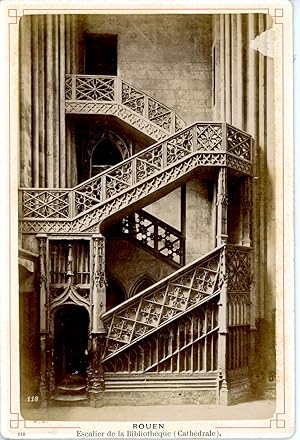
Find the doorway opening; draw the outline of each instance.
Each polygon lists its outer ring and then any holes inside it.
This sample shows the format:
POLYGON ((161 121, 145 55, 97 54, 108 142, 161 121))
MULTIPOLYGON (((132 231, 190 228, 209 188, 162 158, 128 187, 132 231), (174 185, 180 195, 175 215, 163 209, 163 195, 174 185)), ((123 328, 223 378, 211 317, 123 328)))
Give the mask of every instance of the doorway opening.
POLYGON ((117 35, 105 34, 87 34, 85 37, 85 73, 92 75, 108 75, 117 76, 117 35))
POLYGON ((56 385, 60 383, 68 377, 72 376, 85 378, 88 365, 88 342, 89 320, 89 315, 86 309, 82 306, 72 305, 68 304, 57 309, 54 315, 54 359, 55 379, 56 385))

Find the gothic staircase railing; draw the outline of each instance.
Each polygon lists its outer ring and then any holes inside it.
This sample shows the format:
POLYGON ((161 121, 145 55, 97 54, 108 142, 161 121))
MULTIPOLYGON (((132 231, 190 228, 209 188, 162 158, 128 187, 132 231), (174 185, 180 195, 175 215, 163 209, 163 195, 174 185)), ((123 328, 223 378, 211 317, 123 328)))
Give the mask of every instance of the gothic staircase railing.
MULTIPOLYGON (((159 282, 129 299, 118 306, 102 315, 102 320, 107 332, 103 361, 105 362, 120 354, 130 347, 139 343, 144 339, 186 315, 191 313, 220 294, 224 280, 224 246, 221 246, 190 264, 178 270, 159 282)), ((209 325, 202 329, 199 320, 199 326, 193 334, 192 340, 187 341, 180 347, 175 347, 173 352, 156 359, 151 363, 153 359, 144 364, 144 371, 152 370, 157 364, 164 362, 178 350, 182 351, 190 345, 199 341, 210 333, 217 330, 217 314, 215 313, 209 325)))
POLYGON ((155 255, 172 265, 178 268, 185 264, 185 239, 183 235, 180 231, 146 211, 145 210, 141 210, 123 218, 106 236, 113 236, 130 238, 155 255))
POLYGON ((183 128, 186 124, 174 111, 117 76, 81 75, 67 74, 65 78, 65 112, 75 114, 103 114, 116 116, 145 134, 158 141, 183 128))
MULTIPOLYGON (((184 399, 197 403, 203 403, 203 393, 210 393, 217 403, 228 404, 228 375, 236 377, 240 380, 249 363, 250 295, 252 280, 251 274, 252 260, 250 247, 228 244, 219 247, 104 314, 102 318, 107 331, 101 364, 103 368, 106 393, 125 392, 135 392, 134 397, 138 399, 138 392, 144 393, 171 392, 170 398, 176 396, 175 390, 180 390, 180 403, 184 399)), ((161 393, 156 401, 160 403, 161 393)), ((152 400, 155 394, 151 394, 152 400)))
POLYGON ((97 232, 101 222, 116 214, 122 218, 135 210, 139 209, 156 200, 174 189, 187 179, 190 173, 200 167, 228 167, 242 174, 250 175, 252 171, 251 160, 251 136, 226 123, 203 123, 198 122, 153 145, 115 166, 78 185, 71 189, 29 188, 21 188, 21 232, 26 233, 60 233, 97 232))

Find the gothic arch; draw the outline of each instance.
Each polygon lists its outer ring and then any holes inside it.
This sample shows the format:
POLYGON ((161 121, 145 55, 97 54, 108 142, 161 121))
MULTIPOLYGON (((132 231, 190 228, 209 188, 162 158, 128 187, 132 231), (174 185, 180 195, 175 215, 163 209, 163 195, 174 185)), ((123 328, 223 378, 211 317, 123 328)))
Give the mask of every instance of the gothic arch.
MULTIPOLYGON (((122 161, 130 157, 132 154, 130 147, 127 144, 121 137, 114 132, 107 129, 97 133, 90 141, 87 146, 85 152, 84 168, 89 170, 89 175, 84 177, 91 177, 93 172, 93 157, 95 154, 98 147, 103 143, 110 143, 116 150, 117 155, 119 155, 119 159, 116 163, 119 161, 122 161)), ((113 166, 115 163, 107 164, 113 166)))
POLYGON ((106 294, 106 309, 109 310, 113 308, 123 302, 127 299, 126 291, 124 287, 120 281, 112 277, 108 277, 107 283, 106 294))
POLYGON ((143 276, 138 279, 132 288, 130 294, 130 298, 143 290, 144 290, 154 284, 155 282, 151 277, 145 274, 143 276))

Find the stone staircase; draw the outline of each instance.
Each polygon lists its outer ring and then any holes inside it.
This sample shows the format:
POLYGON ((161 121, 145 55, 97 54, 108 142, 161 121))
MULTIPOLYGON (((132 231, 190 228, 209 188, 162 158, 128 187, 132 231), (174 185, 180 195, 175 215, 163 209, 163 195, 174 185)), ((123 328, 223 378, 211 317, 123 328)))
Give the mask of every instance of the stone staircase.
MULTIPOLYGON (((182 129, 184 124, 174 112, 118 77, 97 77, 90 75, 66 75, 65 92, 65 110, 67 114, 98 114, 115 116, 158 142, 131 157, 72 188, 20 188, 20 227, 23 234, 71 235, 76 234, 94 235, 123 219, 123 233, 132 234, 138 241, 145 231, 145 222, 167 229, 147 214, 141 214, 141 209, 172 191, 187 181, 196 170, 201 168, 207 171, 229 169, 232 174, 249 176, 252 172, 251 154, 252 144, 251 136, 227 123, 215 122, 196 122, 182 129)), ((148 384, 154 394, 165 387, 171 392, 178 386, 190 391, 210 393, 209 396, 220 396, 220 386, 227 386, 221 371, 226 371, 224 355, 221 366, 218 346, 220 339, 227 331, 227 282, 230 271, 227 246, 223 244, 190 264, 182 267, 164 279, 125 301, 121 304, 100 316, 106 332, 106 337, 96 336, 93 342, 95 346, 91 370, 96 391, 101 395, 99 381, 107 377, 108 392, 125 392, 130 388, 146 392, 148 384), (191 385, 190 376, 195 373, 199 376, 191 385), (157 373, 161 373, 161 380, 157 380, 157 373)), ((68 375, 57 387, 50 401, 63 405, 84 405, 88 403, 86 380, 78 375, 68 375)), ((173 259, 180 265, 184 263, 181 253, 171 250, 173 259)), ((93 292, 95 306, 99 297, 99 284, 95 283, 93 292)), ((173 230, 174 237, 180 241, 181 237, 173 230)), ((218 197, 226 196, 221 191, 218 197)), ((247 259, 246 270, 250 264, 247 259)))
POLYGON ((81 75, 69 74, 65 76, 65 110, 66 114, 98 114, 115 116, 144 134, 156 141, 161 140, 183 128, 186 124, 175 112, 154 98, 146 94, 141 90, 133 86, 121 78, 117 76, 81 75))
POLYGON ((113 237, 117 237, 129 239, 146 250, 175 268, 179 268, 185 264, 185 238, 180 231, 155 216, 144 210, 140 210, 122 219, 122 221, 114 225, 107 233, 107 238, 113 237))
POLYGON ((250 135, 226 123, 208 123, 198 122, 157 143, 75 187, 70 189, 32 188, 24 188, 20 190, 21 220, 21 232, 28 234, 44 233, 51 234, 63 233, 98 232, 100 224, 113 217, 115 221, 157 200, 179 186, 189 178, 190 174, 198 168, 219 167, 226 167, 241 175, 251 175, 252 170, 251 159, 251 151, 252 141, 250 135))
MULTIPOLYGON (((169 325, 220 294, 224 282, 225 252, 222 246, 203 256, 192 263, 181 268, 152 286, 130 298, 118 306, 102 315, 102 320, 107 331, 106 340, 106 346, 104 352, 104 361, 107 361, 136 344, 140 344, 142 340, 169 325)), ((149 365, 145 367, 145 371, 153 369, 154 364, 152 359, 149 365)), ((164 362, 169 355, 164 356, 154 362, 164 362)), ((202 332, 200 336, 205 336, 202 332)))

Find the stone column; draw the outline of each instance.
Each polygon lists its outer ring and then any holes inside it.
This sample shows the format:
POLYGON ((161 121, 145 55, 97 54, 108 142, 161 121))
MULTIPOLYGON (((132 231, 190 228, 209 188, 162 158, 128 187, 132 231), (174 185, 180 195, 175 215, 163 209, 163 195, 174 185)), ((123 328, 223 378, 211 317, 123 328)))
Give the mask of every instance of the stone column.
POLYGON ((65 110, 65 59, 66 55, 65 51, 66 47, 65 34, 65 15, 59 15, 59 71, 60 79, 59 77, 60 96, 59 111, 60 123, 59 127, 60 131, 59 137, 60 135, 60 182, 59 186, 62 188, 66 187, 66 170, 67 166, 66 155, 66 130, 65 117, 66 119, 65 110))
MULTIPOLYGON (((264 114, 264 107, 263 90, 264 86, 263 73, 264 67, 258 55, 254 50, 250 48, 250 41, 254 40, 257 34, 257 14, 249 14, 247 19, 248 23, 248 46, 247 63, 248 67, 247 92, 247 112, 246 129, 254 137, 253 154, 253 166, 254 176, 259 176, 260 148, 259 133, 263 133, 264 129, 264 125, 263 118, 258 118, 261 107, 264 114)), ((260 239, 259 235, 264 228, 262 223, 259 228, 260 220, 259 205, 252 211, 252 199, 251 188, 253 184, 253 201, 258 200, 259 196, 260 176, 258 180, 254 180, 254 184, 249 178, 244 179, 241 187, 242 219, 242 245, 251 246, 249 223, 253 213, 253 242, 256 265, 252 267, 256 279, 252 285, 250 312, 250 356, 249 360, 251 371, 252 359, 252 354, 255 349, 255 313, 257 306, 257 299, 259 295, 260 285, 258 277, 265 269, 261 270, 260 249, 260 239)))
POLYGON ((232 93, 231 86, 232 82, 231 65, 231 15, 226 13, 225 18, 225 75, 225 119, 227 123, 232 123, 232 93))
POLYGON ((20 185, 27 187, 60 187, 73 186, 77 184, 76 148, 74 125, 65 119, 65 73, 77 73, 78 55, 78 29, 76 16, 53 15, 49 14, 22 18, 20 28, 20 108, 21 112, 20 139, 21 143, 20 160, 20 185))
POLYGON ((31 16, 24 16, 20 21, 20 101, 20 187, 32 187, 32 154, 31 149, 32 145, 32 115, 31 111, 32 105, 32 85, 31 56, 32 51, 31 47, 32 43, 31 35, 32 29, 31 16))
POLYGON ((39 104, 39 36, 39 16, 32 16, 32 34, 31 32, 32 40, 32 122, 33 120, 32 127, 32 187, 39 187, 39 164, 40 160, 39 153, 39 131, 43 129, 43 127, 40 127, 39 120, 40 105, 39 104))
POLYGON ((220 94, 220 103, 219 118, 221 121, 225 121, 226 110, 225 107, 225 92, 224 94, 225 88, 225 21, 224 14, 221 14, 219 23, 220 29, 220 40, 219 44, 220 58, 220 66, 219 70, 220 74, 220 86, 219 90, 220 94))
POLYGON ((46 187, 54 187, 54 126, 53 122, 54 112, 54 92, 53 88, 54 82, 54 67, 53 44, 53 18, 51 14, 46 15, 45 38, 45 86, 48 93, 46 94, 45 111, 45 131, 46 137, 45 141, 46 169, 46 187))
POLYGON ((39 390, 41 401, 41 406, 46 406, 48 397, 49 389, 49 381, 47 364, 48 364, 47 354, 48 348, 48 333, 47 310, 47 266, 46 255, 47 239, 47 235, 41 234, 36 236, 40 245, 39 249, 40 269, 40 338, 40 385, 39 390))
POLYGON ((53 62, 54 66, 53 71, 53 96, 54 94, 53 107, 54 112, 53 117, 53 141, 54 145, 53 152, 53 163, 54 187, 56 188, 60 187, 60 173, 61 175, 60 166, 60 124, 60 67, 59 60, 60 56, 59 37, 59 19, 58 15, 53 15, 53 62))
MULTIPOLYGON (((253 201, 255 205, 253 222, 254 226, 253 230, 254 238, 253 244, 256 264, 255 269, 255 275, 257 278, 257 312, 260 318, 264 319, 264 296, 265 274, 265 267, 260 267, 260 262, 264 260, 265 240, 264 220, 265 188, 265 162, 264 155, 265 133, 265 57, 259 53, 258 56, 258 102, 257 106, 258 112, 256 132, 254 135, 255 142, 254 155, 254 174, 257 178, 254 185, 253 201)), ((259 14, 258 21, 258 30, 260 34, 265 30, 265 18, 263 14, 259 14)))
POLYGON ((214 16, 214 28, 213 26, 214 31, 213 48, 214 52, 213 57, 213 82, 213 120, 219 120, 220 106, 220 89, 219 91, 220 83, 220 23, 219 25, 220 19, 220 15, 216 14, 214 16))
POLYGON ((39 88, 38 97, 39 106, 38 119, 38 126, 40 127, 39 134, 39 187, 46 187, 46 165, 45 142, 45 78, 45 16, 41 14, 38 18, 39 25, 38 30, 38 62, 39 66, 38 83, 39 88))
POLYGON ((232 14, 231 17, 231 85, 232 107, 232 125, 238 125, 238 114, 240 110, 239 105, 237 101, 237 14, 232 14))
POLYGON ((88 370, 88 385, 87 390, 89 394, 90 404, 95 407, 100 407, 102 405, 104 386, 104 377, 102 363, 102 358, 105 347, 106 338, 105 337, 106 332, 100 316, 105 312, 106 306, 105 263, 105 238, 100 234, 93 235, 91 240, 92 254, 92 266, 91 270, 92 276, 92 285, 91 289, 92 307, 91 340, 90 364, 88 370))
MULTIPOLYGON (((64 48, 65 58, 64 71, 68 74, 74 74, 78 73, 78 55, 77 57, 79 40, 77 29, 78 29, 77 22, 77 15, 65 15, 65 43, 64 48)), ((69 117, 65 121, 65 145, 66 167, 65 171, 66 173, 66 182, 67 187, 71 187, 77 184, 76 148, 75 129, 74 123, 69 117)))
POLYGON ((243 76, 243 70, 244 66, 243 59, 243 35, 242 28, 243 30, 242 21, 242 14, 237 14, 236 21, 236 40, 237 42, 236 51, 236 101, 237 113, 235 118, 236 124, 238 128, 243 129, 244 127, 244 99, 243 76))

